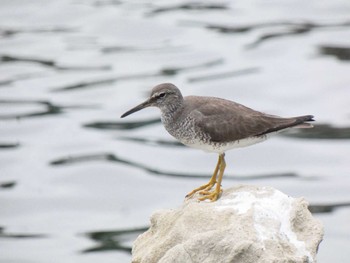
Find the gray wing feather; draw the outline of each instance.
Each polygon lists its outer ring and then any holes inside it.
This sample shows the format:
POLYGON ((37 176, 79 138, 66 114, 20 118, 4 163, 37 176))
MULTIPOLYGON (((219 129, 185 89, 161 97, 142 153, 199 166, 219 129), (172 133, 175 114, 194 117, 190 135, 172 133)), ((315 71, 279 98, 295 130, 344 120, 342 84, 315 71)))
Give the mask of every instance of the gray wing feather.
POLYGON ((254 110, 234 102, 222 99, 214 98, 208 98, 203 100, 193 108, 190 114, 194 119, 196 127, 202 132, 210 136, 211 140, 215 142, 224 142, 240 140, 249 137, 262 136, 266 134, 302 124, 306 121, 312 121, 312 116, 310 115, 291 118, 283 118, 276 116, 268 115, 254 110))

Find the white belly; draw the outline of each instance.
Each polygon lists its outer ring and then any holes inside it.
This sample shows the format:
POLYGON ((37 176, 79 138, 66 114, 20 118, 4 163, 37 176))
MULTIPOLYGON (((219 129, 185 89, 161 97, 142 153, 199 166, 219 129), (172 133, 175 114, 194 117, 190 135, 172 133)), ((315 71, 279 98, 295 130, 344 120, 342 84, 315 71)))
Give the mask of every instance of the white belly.
POLYGON ((249 138, 227 143, 221 144, 217 143, 213 144, 205 144, 201 141, 197 141, 191 144, 185 143, 184 144, 192 148, 200 149, 205 151, 208 152, 213 152, 221 154, 227 151, 235 148, 239 148, 249 146, 263 141, 267 139, 269 136, 265 135, 264 136, 254 137, 249 138))

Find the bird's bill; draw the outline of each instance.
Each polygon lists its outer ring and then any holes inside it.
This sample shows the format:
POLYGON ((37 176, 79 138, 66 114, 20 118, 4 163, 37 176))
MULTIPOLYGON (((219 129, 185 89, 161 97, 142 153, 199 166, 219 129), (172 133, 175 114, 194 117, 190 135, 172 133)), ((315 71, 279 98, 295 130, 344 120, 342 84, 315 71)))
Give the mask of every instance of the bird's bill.
POLYGON ((151 106, 151 102, 148 100, 140 104, 126 112, 122 115, 121 114, 121 118, 123 118, 131 114, 141 110, 147 107, 151 106))

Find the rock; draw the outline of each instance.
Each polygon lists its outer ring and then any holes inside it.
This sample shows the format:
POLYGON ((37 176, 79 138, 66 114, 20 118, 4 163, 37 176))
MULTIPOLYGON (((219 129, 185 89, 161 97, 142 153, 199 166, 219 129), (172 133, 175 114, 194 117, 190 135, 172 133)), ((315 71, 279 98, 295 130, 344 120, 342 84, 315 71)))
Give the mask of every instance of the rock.
POLYGON ((292 198, 271 187, 237 186, 224 191, 221 198, 215 202, 197 202, 198 195, 186 201, 179 209, 163 210, 155 213, 151 218, 151 225, 150 229, 138 237, 133 246, 132 253, 132 263, 228 263, 251 262, 282 263, 316 262, 316 253, 323 236, 323 225, 312 216, 308 209, 308 203, 302 198, 292 198))

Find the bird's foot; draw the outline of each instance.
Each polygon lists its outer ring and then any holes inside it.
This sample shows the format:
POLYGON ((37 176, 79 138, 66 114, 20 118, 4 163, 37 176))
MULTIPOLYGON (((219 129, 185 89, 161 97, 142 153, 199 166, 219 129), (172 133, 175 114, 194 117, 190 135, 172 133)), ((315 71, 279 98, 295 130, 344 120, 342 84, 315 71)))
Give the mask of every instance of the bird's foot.
POLYGON ((202 195, 206 195, 209 191, 216 183, 217 182, 208 182, 208 183, 197 188, 193 190, 185 196, 187 197, 185 198, 189 198, 192 197, 195 193, 199 192, 202 195))
POLYGON ((216 182, 212 183, 209 183, 207 184, 208 186, 202 190, 200 191, 199 192, 200 195, 207 195, 212 188, 216 183, 216 182))
POLYGON ((198 198, 199 201, 203 201, 208 199, 209 200, 213 202, 217 200, 222 192, 222 189, 216 189, 213 191, 203 191, 199 193, 203 195, 203 197, 198 198))

